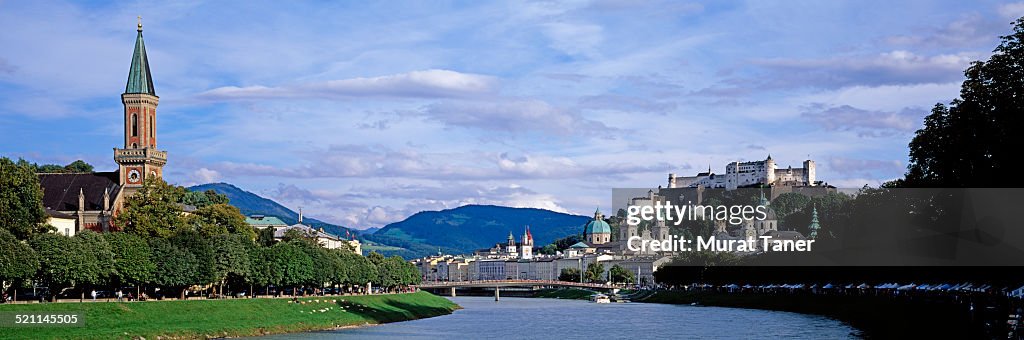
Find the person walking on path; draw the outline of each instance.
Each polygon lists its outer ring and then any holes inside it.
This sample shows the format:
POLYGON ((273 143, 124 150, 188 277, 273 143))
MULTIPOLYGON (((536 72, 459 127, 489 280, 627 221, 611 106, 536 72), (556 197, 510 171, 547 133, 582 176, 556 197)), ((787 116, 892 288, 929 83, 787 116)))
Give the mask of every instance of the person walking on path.
POLYGON ((95 302, 97 297, 97 292, 94 290, 92 290, 91 293, 91 297, 93 302, 95 302))
POLYGON ((117 300, 117 302, 123 302, 123 292, 120 290, 118 290, 116 294, 117 300))

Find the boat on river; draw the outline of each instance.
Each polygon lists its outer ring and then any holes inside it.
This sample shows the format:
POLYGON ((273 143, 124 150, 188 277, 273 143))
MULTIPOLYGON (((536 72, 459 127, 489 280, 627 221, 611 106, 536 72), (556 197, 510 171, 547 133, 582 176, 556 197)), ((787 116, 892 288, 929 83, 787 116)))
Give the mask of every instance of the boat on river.
POLYGON ((596 294, 592 296, 592 301, 596 303, 609 303, 612 301, 611 300, 608 295, 602 294, 596 294))

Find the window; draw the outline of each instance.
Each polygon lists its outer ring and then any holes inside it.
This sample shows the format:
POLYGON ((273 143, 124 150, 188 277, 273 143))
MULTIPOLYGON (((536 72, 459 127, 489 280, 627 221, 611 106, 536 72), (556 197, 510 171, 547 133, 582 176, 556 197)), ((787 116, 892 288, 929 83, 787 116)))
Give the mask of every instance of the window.
POLYGON ((154 136, 154 123, 155 117, 153 117, 152 114, 149 120, 149 138, 153 138, 154 136))
POLYGON ((134 136, 138 136, 138 129, 137 114, 133 113, 131 116, 131 123, 130 121, 131 127, 131 136, 136 137, 134 136))

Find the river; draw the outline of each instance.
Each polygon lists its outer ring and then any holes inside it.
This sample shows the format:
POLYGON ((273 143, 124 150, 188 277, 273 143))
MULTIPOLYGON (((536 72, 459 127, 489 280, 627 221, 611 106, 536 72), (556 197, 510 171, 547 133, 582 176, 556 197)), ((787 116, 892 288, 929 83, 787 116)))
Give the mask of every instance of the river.
POLYGON ((464 308, 450 315, 360 328, 267 336, 259 339, 478 339, 495 338, 518 339, 559 338, 566 339, 645 338, 677 339, 682 338, 720 338, 743 339, 747 338, 828 339, 857 338, 857 330, 839 321, 819 316, 762 310, 641 303, 596 304, 587 301, 529 298, 503 298, 498 303, 487 297, 456 297, 450 299, 464 308))

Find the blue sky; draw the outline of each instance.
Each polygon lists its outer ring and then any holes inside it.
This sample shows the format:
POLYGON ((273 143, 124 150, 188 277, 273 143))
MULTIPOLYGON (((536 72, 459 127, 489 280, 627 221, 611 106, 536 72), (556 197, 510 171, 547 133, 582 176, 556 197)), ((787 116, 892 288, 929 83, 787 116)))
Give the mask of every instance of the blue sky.
POLYGON ((907 164, 907 144, 932 105, 957 98, 963 70, 971 60, 985 59, 1024 11, 1024 3, 989 1, 721 1, 702 2, 613 0, 553 2, 124 2, 0 2, 0 142, 0 155, 61 164, 82 158, 102 170, 116 169, 111 149, 123 143, 121 102, 135 36, 136 15, 143 15, 144 33, 159 103, 159 147, 170 152, 165 178, 182 186, 223 180, 328 221, 365 229, 400 220, 417 211, 478 203, 536 207, 582 214, 611 204, 611 188, 661 186, 670 172, 688 176, 710 165, 720 173, 728 161, 763 159, 769 152, 781 166, 798 165, 809 156, 818 162, 818 178, 838 186, 857 187, 901 176, 907 164))

